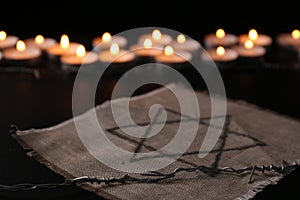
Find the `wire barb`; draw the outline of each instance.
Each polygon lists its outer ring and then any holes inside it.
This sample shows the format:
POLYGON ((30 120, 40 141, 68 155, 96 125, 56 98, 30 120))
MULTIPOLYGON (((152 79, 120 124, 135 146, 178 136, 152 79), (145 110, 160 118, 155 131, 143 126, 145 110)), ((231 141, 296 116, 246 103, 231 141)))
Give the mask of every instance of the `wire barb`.
POLYGON ((194 167, 181 168, 177 168, 171 172, 167 173, 164 173, 156 171, 147 171, 144 173, 140 174, 137 177, 126 174, 120 177, 107 177, 109 178, 101 177, 102 178, 83 176, 79 177, 59 183, 55 183, 35 184, 26 183, 11 185, 0 185, 0 192, 11 191, 33 190, 38 189, 52 189, 60 187, 86 183, 93 184, 115 184, 138 183, 158 183, 162 181, 171 179, 175 177, 179 173, 188 173, 198 171, 207 174, 220 174, 218 173, 235 174, 250 173, 249 181, 248 182, 249 184, 253 183, 253 178, 256 171, 263 173, 269 172, 273 172, 277 174, 287 174, 299 167, 300 165, 296 162, 290 165, 288 165, 286 161, 283 161, 283 164, 280 166, 271 165, 267 166, 258 166, 256 165, 243 168, 236 169, 232 167, 215 168, 201 165, 194 167))

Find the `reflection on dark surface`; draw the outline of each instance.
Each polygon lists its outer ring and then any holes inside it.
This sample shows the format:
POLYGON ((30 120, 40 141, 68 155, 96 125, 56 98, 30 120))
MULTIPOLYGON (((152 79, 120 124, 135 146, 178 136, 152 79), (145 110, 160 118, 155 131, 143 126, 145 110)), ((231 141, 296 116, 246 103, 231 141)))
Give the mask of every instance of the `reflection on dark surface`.
MULTIPOLYGON (((19 66, 20 70, 10 71, 9 67, 1 66, 0 73, 0 89, 1 93, 0 104, 0 143, 0 170, 1 184, 13 184, 27 182, 58 182, 65 179, 54 173, 26 155, 24 151, 10 135, 9 130, 11 124, 16 124, 20 129, 41 128, 54 125, 72 117, 72 96, 73 84, 76 74, 61 70, 59 63, 41 61, 35 68, 40 72, 37 78, 33 71, 22 72, 19 66)), ((283 114, 300 119, 300 79, 298 58, 273 51, 265 58, 264 63, 238 63, 232 68, 223 68, 221 72, 228 98, 247 101, 283 114)), ((30 192, 10 193, 9 192, 0 194, 0 199, 38 199, 42 196, 46 199, 99 199, 98 196, 74 186, 60 189, 30 192)), ((77 85, 80 92, 81 111, 83 112, 90 108, 87 99, 94 97, 97 105, 111 98, 111 92, 114 88, 118 77, 105 76, 100 80, 95 98, 90 89, 88 80, 83 80, 77 85)), ((300 172, 296 171, 275 186, 271 186, 257 196, 256 199, 272 199, 282 193, 290 197, 297 193, 295 185, 299 184, 300 172)), ((200 76, 185 71, 184 73, 194 87, 199 90, 206 90, 200 76)), ((138 89, 133 95, 137 95, 155 89, 159 85, 146 85, 138 89)), ((126 91, 126 87, 119 86, 116 90, 121 97, 126 91)), ((143 78, 143 74, 136 77, 143 78)))

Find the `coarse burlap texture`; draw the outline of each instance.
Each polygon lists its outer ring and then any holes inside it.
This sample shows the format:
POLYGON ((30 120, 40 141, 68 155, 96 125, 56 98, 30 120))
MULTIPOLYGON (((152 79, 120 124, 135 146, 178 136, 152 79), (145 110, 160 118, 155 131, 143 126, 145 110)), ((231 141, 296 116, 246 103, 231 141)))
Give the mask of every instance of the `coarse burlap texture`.
MULTIPOLYGON (((300 157, 300 122, 292 118, 280 115, 272 111, 263 109, 243 101, 237 101, 227 100, 227 116, 224 130, 213 150, 203 158, 198 157, 199 150, 206 132, 209 120, 204 117, 210 117, 210 95, 205 92, 196 92, 202 118, 197 135, 188 149, 178 160, 159 171, 170 172, 179 167, 190 167, 201 165, 219 168, 226 167, 242 168, 255 165, 259 166, 272 164, 281 166, 283 160, 289 163, 297 162, 300 157)), ((221 199, 251 199, 267 185, 277 183, 283 175, 272 172, 258 173, 254 174, 252 183, 248 183, 250 173, 234 174, 219 173, 213 176, 197 171, 179 173, 174 177, 158 183, 137 183, 101 185, 85 183, 78 185, 81 187, 91 191, 105 198, 112 199, 194 199, 216 200, 221 199)), ((121 177, 127 173, 110 168, 103 164, 90 154, 81 141, 75 127, 73 118, 55 126, 42 129, 18 130, 14 136, 25 149, 29 150, 28 155, 32 156, 51 169, 69 179, 83 176, 98 177, 121 177)), ((140 144, 140 152, 146 152, 163 147, 173 138, 181 118, 179 105, 174 94, 164 87, 130 99, 130 114, 137 124, 147 123, 149 119, 148 112, 151 105, 160 104, 167 108, 167 122, 159 134, 145 140, 141 144, 139 139, 125 134, 114 122, 110 107, 110 101, 96 107, 97 116, 106 123, 101 123, 108 138, 116 145, 125 150, 134 152, 140 144)), ((88 111, 75 118, 81 122, 89 125, 88 111)), ((177 91, 188 92, 193 92, 182 86, 174 85, 170 87, 176 87, 177 91)), ((122 107, 122 98, 114 101, 122 107)), ((131 126, 127 126, 123 129, 130 132, 131 126)), ((182 117, 188 124, 189 117, 182 117)), ((108 157, 112 156, 111 152, 106 152, 103 148, 108 157)), ((140 178, 141 174, 129 174, 140 178)), ((101 152, 101 147, 97 150, 101 152)))

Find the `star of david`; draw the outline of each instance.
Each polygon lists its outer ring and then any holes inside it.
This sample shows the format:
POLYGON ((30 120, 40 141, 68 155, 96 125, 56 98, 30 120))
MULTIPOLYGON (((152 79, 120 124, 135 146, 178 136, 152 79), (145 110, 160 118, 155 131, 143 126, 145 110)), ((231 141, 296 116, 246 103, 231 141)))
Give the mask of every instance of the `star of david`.
MULTIPOLYGON (((145 144, 147 138, 145 137, 137 139, 134 139, 118 132, 122 128, 127 128, 140 125, 140 126, 145 125, 150 125, 150 127, 154 125, 163 123, 167 124, 182 123, 192 121, 199 123, 200 126, 210 126, 209 119, 216 118, 225 117, 225 123, 223 127, 215 127, 223 130, 219 138, 218 147, 207 153, 214 154, 214 158, 211 167, 214 168, 218 168, 220 162, 223 154, 227 152, 236 151, 242 151, 247 149, 254 148, 260 146, 267 146, 264 142, 254 137, 247 134, 235 131, 228 129, 231 122, 231 115, 221 116, 207 117, 195 118, 191 116, 184 114, 178 112, 168 108, 164 108, 167 112, 179 116, 179 119, 173 120, 168 120, 163 122, 155 121, 152 123, 147 122, 139 124, 131 124, 123 126, 106 129, 109 133, 114 135, 135 145, 135 149, 134 152, 135 154, 140 152, 142 147, 150 151, 159 151, 157 148, 147 144, 145 144), (250 144, 242 145, 234 147, 226 148, 226 142, 228 138, 228 135, 233 135, 237 137, 246 137, 252 141, 250 144)), ((186 156, 199 154, 199 151, 193 151, 189 152, 186 152, 182 154, 180 158, 176 160, 194 167, 198 165, 188 161, 184 158, 186 156)), ((163 153, 157 156, 177 156, 175 155, 167 155, 163 153)), ((159 110, 156 115, 159 115, 159 110)), ((147 132, 143 135, 147 135, 147 132)))

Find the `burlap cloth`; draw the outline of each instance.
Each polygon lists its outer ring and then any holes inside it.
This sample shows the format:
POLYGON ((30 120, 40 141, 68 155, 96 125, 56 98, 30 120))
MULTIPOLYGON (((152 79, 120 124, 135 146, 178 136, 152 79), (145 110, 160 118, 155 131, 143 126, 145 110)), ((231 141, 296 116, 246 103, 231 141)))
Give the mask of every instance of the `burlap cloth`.
MULTIPOLYGON (((227 114, 229 118, 227 130, 223 132, 213 150, 204 158, 200 159, 197 155, 207 128, 205 120, 201 124, 195 140, 183 156, 160 171, 167 172, 172 171, 178 167, 187 167, 203 165, 219 168, 228 166, 238 168, 256 165, 281 165, 283 160, 289 163, 297 162, 300 157, 300 123, 296 120, 242 101, 235 101, 227 100, 227 114)), ((91 191, 105 198, 112 199, 201 199, 209 200, 223 199, 251 199, 266 186, 270 184, 276 184, 284 175, 268 172, 264 173, 256 172, 253 177, 253 182, 249 184, 249 173, 233 174, 219 173, 213 177, 207 174, 199 172, 187 172, 179 173, 173 178, 157 183, 137 183, 101 185, 85 183, 78 185, 81 187, 91 191)), ((108 167, 97 160, 88 152, 82 143, 76 131, 73 118, 55 126, 42 129, 18 130, 15 135, 18 142, 28 151, 28 155, 33 157, 54 171, 69 179, 82 176, 101 177, 120 177, 126 173, 108 167)), ((151 151, 151 148, 157 149, 168 143, 174 136, 174 130, 179 125, 175 121, 180 119, 178 104, 173 94, 165 88, 161 88, 147 94, 134 97, 130 100, 132 118, 138 123, 147 122, 149 105, 160 104, 168 108, 167 119, 173 123, 166 124, 160 133, 147 139, 141 147, 141 152, 151 151)), ((138 144, 138 139, 124 134, 115 124, 110 111, 110 104, 107 102, 96 107, 96 112, 105 122, 106 133, 108 138, 119 147, 133 152, 138 144)), ((205 117, 210 116, 210 98, 206 92, 198 92, 197 96, 200 103, 201 116, 205 117)), ((88 120, 85 116, 90 112, 88 111, 77 118, 79 120, 88 120)), ((185 92, 186 88, 175 85, 174 86, 185 92)), ((130 174, 134 176, 141 176, 138 174, 130 174)), ((105 153, 110 157, 110 152, 105 153)), ((126 128, 130 130, 130 125, 126 128)), ((121 98, 118 102, 122 102, 121 98)))

